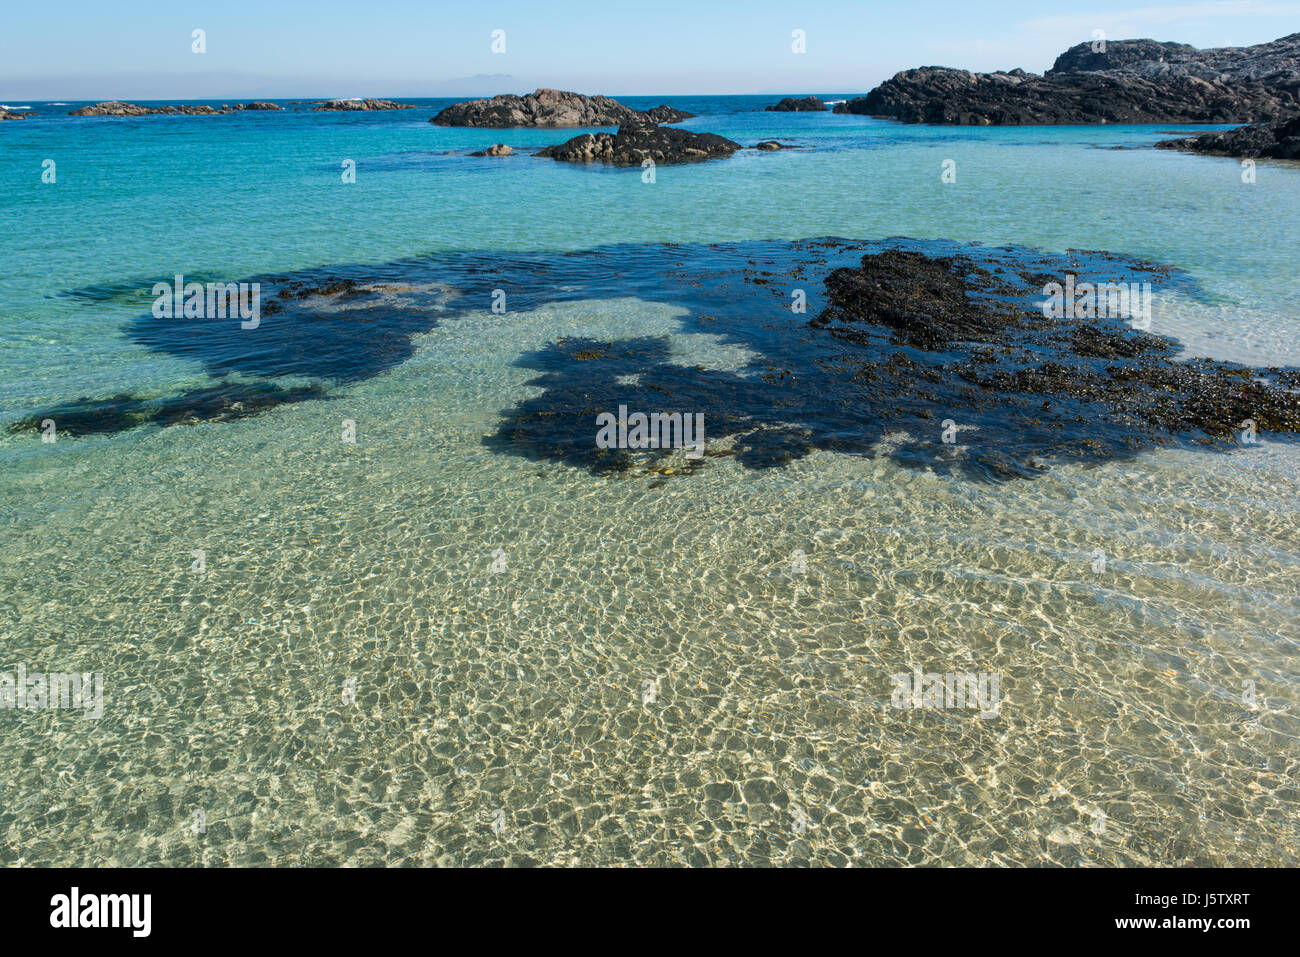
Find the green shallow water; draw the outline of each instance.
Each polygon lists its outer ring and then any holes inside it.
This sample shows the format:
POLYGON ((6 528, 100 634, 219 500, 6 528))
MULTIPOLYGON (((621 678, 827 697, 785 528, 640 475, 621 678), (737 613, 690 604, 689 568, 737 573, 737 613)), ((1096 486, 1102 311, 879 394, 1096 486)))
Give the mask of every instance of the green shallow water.
MULTIPOLYGON (((0 857, 23 864, 762 864, 1297 864, 1299 448, 1272 440, 1219 455, 1172 447, 1093 467, 1061 464, 1037 480, 988 485, 822 450, 780 468, 753 471, 722 457, 692 476, 605 478, 560 464, 500 454, 484 443, 506 410, 538 391, 519 357, 564 337, 667 337, 675 362, 737 369, 749 359, 742 344, 686 329, 680 308, 632 295, 464 314, 417 337, 411 359, 316 401, 242 420, 39 443, 29 434, 0 437, 0 643, 6 668, 105 672, 105 714, 0 711, 0 857), (913 669, 999 674, 1000 712, 893 710, 890 676, 913 669), (206 574, 192 572, 193 550, 205 550, 206 574)), ((1295 364, 1297 169, 1266 163, 1248 187, 1234 162, 1095 146, 1148 143, 1156 130, 964 130, 905 129, 849 117, 777 117, 730 112, 730 99, 689 125, 748 141, 787 133, 815 148, 658 172, 657 182, 530 159, 471 160, 438 151, 552 142, 553 132, 439 130, 417 115, 354 118, 275 116, 7 124, 0 159, 6 225, 0 403, 7 420, 80 395, 167 391, 210 381, 195 363, 150 351, 120 335, 140 304, 63 295, 101 282, 133 287, 180 271, 232 279, 317 265, 380 263, 440 250, 506 251, 820 235, 931 237, 1119 250, 1182 266, 1204 285, 1204 296, 1162 299, 1154 322, 1198 353, 1295 364), (39 185, 40 156, 60 155, 58 186, 39 185), (335 157, 356 155, 358 183, 339 184, 335 157), (958 184, 940 184, 940 160, 958 157, 958 184)))

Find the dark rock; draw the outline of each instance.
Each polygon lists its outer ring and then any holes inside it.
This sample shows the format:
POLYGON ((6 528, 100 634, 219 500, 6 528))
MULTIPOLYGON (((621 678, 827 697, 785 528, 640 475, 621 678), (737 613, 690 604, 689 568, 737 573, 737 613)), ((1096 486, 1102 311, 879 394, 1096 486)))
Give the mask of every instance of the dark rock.
POLYGON ((156 107, 149 107, 118 101, 106 101, 72 111, 68 115, 75 116, 134 116, 157 115, 214 115, 223 112, 207 105, 191 105, 156 107))
POLYGON ((105 101, 69 112, 69 116, 101 116, 130 117, 154 115, 217 115, 229 111, 229 106, 218 109, 208 105, 190 105, 155 107, 150 107, 119 101, 105 101))
POLYGON ((658 124, 668 124, 677 123, 694 117, 695 114, 671 107, 665 104, 661 105, 640 113, 641 117, 650 122, 658 124))
POLYGON ((136 116, 149 115, 155 111, 150 108, 120 101, 105 101, 69 112, 69 116, 136 116))
POLYGON ((414 105, 400 103, 395 101, 369 98, 361 100, 328 100, 315 107, 314 111, 364 111, 387 110, 414 109, 414 105))
POLYGON ((254 101, 243 105, 237 104, 230 108, 233 110, 270 111, 277 111, 282 109, 280 106, 274 103, 263 101, 254 101))
POLYGON ((814 95, 802 98, 785 97, 776 104, 765 107, 765 111, 774 112, 825 112, 827 107, 824 101, 814 95))
POLYGON ((1155 144, 1157 148, 1176 149, 1206 154, 1244 158, 1264 158, 1300 160, 1300 115, 1291 119, 1268 124, 1249 125, 1226 131, 1209 133, 1187 139, 1161 141, 1155 144))
POLYGON ((506 128, 513 127, 569 127, 621 125, 638 121, 656 123, 675 123, 695 115, 663 105, 648 111, 637 111, 609 97, 584 95, 578 93, 541 88, 525 96, 507 94, 455 104, 440 111, 430 122, 440 125, 506 128))
POLYGON ((27 116, 36 115, 25 111, 18 112, 12 111, 0 110, 0 121, 25 119, 27 116))
POLYGON ((835 112, 891 118, 906 122, 963 125, 1013 125, 1180 122, 1212 123, 1272 121, 1300 111, 1300 33, 1253 47, 1200 50, 1184 45, 1142 40, 1108 42, 1105 53, 1093 53, 1090 44, 1080 44, 1063 53, 1049 72, 1042 76, 1019 70, 982 74, 942 67, 926 67, 900 72, 868 94, 835 107, 835 112))
POLYGON ((1161 42, 1145 39, 1108 42, 1104 52, 1093 52, 1091 43, 1080 43, 1060 55, 1046 75, 1107 71, 1123 71, 1154 79, 1172 76, 1189 76, 1212 82, 1226 76, 1241 80, 1267 80, 1279 74, 1300 74, 1300 32, 1276 40, 1248 47, 1226 47, 1201 50, 1186 44, 1161 42))
POLYGON ((622 124, 616 133, 583 134, 558 145, 544 148, 537 155, 566 162, 585 163, 597 162, 623 166, 640 166, 647 158, 658 164, 680 163, 727 157, 741 148, 739 144, 714 134, 691 132, 644 122, 622 124))
POLYGON ((496 144, 484 150, 471 153, 470 155, 476 157, 489 157, 507 156, 513 154, 513 149, 507 145, 501 144, 496 144))
POLYGON ((796 147, 782 144, 773 140, 758 142, 754 147, 754 149, 765 151, 773 151, 785 149, 795 149, 796 147))

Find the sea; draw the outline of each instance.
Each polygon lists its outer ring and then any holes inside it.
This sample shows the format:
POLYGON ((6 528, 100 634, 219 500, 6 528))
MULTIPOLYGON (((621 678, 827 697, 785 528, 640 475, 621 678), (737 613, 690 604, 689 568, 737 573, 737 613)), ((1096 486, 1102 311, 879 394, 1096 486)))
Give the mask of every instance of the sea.
POLYGON ((891 245, 945 255, 1059 257, 1084 249, 1159 265, 1184 281, 1156 287, 1149 331, 1178 340, 1183 355, 1268 367, 1300 367, 1300 165, 1152 150, 1154 142, 1222 126, 926 127, 850 115, 763 112, 778 97, 621 97, 640 110, 664 103, 698 114, 681 128, 793 148, 657 169, 580 167, 531 155, 582 130, 445 128, 428 122, 449 100, 412 100, 405 111, 315 112, 305 103, 214 116, 68 117, 81 103, 12 103, 35 115, 0 125, 0 862, 13 865, 633 865, 1294 866, 1300 863, 1300 446, 1265 430, 1216 446, 1176 439, 1098 460, 1049 460, 1027 475, 982 468, 979 427, 922 433, 817 382, 825 275, 891 245), (597 415, 619 407, 703 415, 706 455, 639 453, 592 459, 597 415), (159 286, 181 282, 258 284, 261 322, 158 315, 159 286), (32 691, 31 675, 102 675, 102 711, 32 691), (979 706, 952 696, 953 676, 980 689, 979 706), (471 157, 500 142, 512 156, 471 157))

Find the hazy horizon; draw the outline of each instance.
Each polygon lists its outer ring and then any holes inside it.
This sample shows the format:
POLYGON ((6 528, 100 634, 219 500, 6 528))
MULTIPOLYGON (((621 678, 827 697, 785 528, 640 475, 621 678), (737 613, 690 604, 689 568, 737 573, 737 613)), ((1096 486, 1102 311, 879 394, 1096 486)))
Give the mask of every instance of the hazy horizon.
POLYGON ((69 0, 56 23, 33 7, 9 13, 0 100, 217 99, 359 97, 475 97, 547 87, 622 96, 749 95, 865 92, 900 70, 930 64, 982 71, 1019 67, 1041 73, 1066 49, 1104 30, 1108 40, 1147 38, 1204 47, 1249 46, 1296 32, 1300 3, 1253 0, 1156 4, 1099 11, 1074 3, 1056 4, 1050 13, 1034 0, 998 0, 978 8, 948 0, 875 10, 844 0, 829 0, 815 11, 767 0, 702 9, 681 0, 666 0, 651 10, 612 10, 587 0, 568 0, 563 16, 513 0, 445 9, 411 0, 391 0, 357 15, 355 7, 332 0, 317 3, 289 0, 272 7, 234 0, 218 8, 140 0, 109 10, 83 0, 69 0), (795 30, 803 31, 804 53, 793 50, 795 30), (204 53, 195 52, 194 30, 202 30, 204 53))

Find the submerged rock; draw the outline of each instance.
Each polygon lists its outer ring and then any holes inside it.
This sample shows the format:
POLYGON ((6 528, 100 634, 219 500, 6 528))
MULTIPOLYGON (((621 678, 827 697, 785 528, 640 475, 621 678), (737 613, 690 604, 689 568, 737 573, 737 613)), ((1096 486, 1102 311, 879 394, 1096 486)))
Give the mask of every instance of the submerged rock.
POLYGON ((165 398, 148 398, 122 393, 103 399, 84 398, 48 409, 8 426, 11 433, 33 432, 39 434, 45 420, 53 420, 59 433, 72 437, 114 433, 146 425, 160 426, 193 425, 203 422, 226 422, 254 416, 279 405, 326 399, 329 393, 320 385, 286 387, 266 382, 230 382, 212 386, 189 389, 165 398))
POLYGON ((753 148, 762 151, 773 151, 785 149, 796 149, 791 145, 786 145, 774 140, 758 142, 753 148))
POLYGON ((569 127, 622 125, 630 122, 673 123, 692 117, 690 113, 662 105, 648 111, 637 111, 607 96, 593 96, 539 87, 534 93, 525 95, 506 94, 454 104, 440 111, 430 122, 440 125, 507 128, 512 127, 569 127))
POLYGON ((123 394, 67 403, 25 417, 18 427, 35 434, 44 418, 55 418, 60 435, 239 417, 292 401, 327 398, 333 389, 377 376, 412 357, 430 329, 463 315, 477 317, 499 289, 512 289, 512 315, 572 302, 557 343, 519 355, 517 365, 535 371, 484 444, 502 454, 564 463, 605 475, 649 467, 656 478, 691 474, 724 458, 748 469, 776 468, 819 451, 885 457, 905 467, 981 479, 1033 478, 1055 462, 1130 459, 1157 444, 1224 452, 1258 436, 1273 441, 1300 433, 1300 370, 1181 358, 1181 345, 1109 310, 1089 306, 1070 319, 1051 318, 1041 308, 1052 283, 1100 294, 1102 285, 1136 284, 1199 299, 1206 294, 1186 272, 1114 254, 913 240, 861 241, 827 238, 715 244, 637 244, 567 252, 447 253, 389 264, 314 269, 279 277, 253 277, 265 286, 259 328, 246 332, 238 321, 154 317, 148 310, 152 277, 136 277, 60 293, 88 304, 135 303, 141 314, 123 330, 133 345, 202 365, 211 387, 162 398, 123 394), (596 416, 624 406, 631 412, 703 415, 703 457, 689 459, 680 447, 603 448, 596 443, 596 416), (670 310, 683 336, 645 335, 606 341, 583 338, 591 302, 630 295, 670 310), (806 302, 807 314, 791 309, 792 294, 806 302), (303 380, 326 392, 293 392, 303 380), (712 360, 694 351, 704 341, 712 360))
POLYGON ((621 126, 616 134, 603 133, 583 134, 558 145, 544 148, 536 155, 574 163, 602 163, 624 166, 640 166, 647 158, 658 164, 684 163, 728 157, 741 148, 739 144, 711 133, 696 133, 674 128, 661 127, 652 123, 638 122, 621 126))
POLYGON ((476 157, 492 157, 507 156, 513 154, 513 149, 507 145, 501 144, 496 144, 482 151, 473 152, 469 155, 476 157))
MULTIPOLYGON (((1122 433, 1127 441, 1155 442, 1161 437, 1194 434, 1213 440, 1231 439, 1249 422, 1263 432, 1300 433, 1300 380, 1294 370, 1258 370, 1204 359, 1180 360, 1175 341, 1137 329, 1126 318, 1108 314, 1100 302, 1067 318, 1048 318, 1041 307, 1047 283, 1063 283, 1064 275, 986 268, 964 256, 932 258, 915 251, 890 250, 865 256, 858 267, 836 269, 826 279, 827 306, 810 324, 877 352, 885 340, 920 351, 907 355, 901 366, 961 384, 962 404, 986 414, 995 410, 1011 422, 1022 416, 1034 430, 1068 437, 1083 422, 1086 433, 1061 448, 1122 433)), ((874 376, 886 371, 876 357, 863 366, 874 376)))
POLYGON ((765 107, 765 111, 774 112, 824 112, 828 109, 826 103, 816 96, 809 96, 802 98, 788 97, 781 99, 778 103, 765 107))
POLYGON ((836 106, 835 112, 891 118, 905 122, 962 125, 1020 125, 1179 122, 1214 123, 1271 121, 1300 111, 1300 37, 1300 33, 1252 47, 1199 50, 1186 45, 1145 40, 1110 41, 1103 52, 1094 53, 1089 43, 1079 44, 1062 54, 1044 76, 1017 70, 982 73, 932 66, 902 71, 866 95, 836 106))
POLYGON ((1155 144, 1157 148, 1174 149, 1206 154, 1242 158, 1263 158, 1300 160, 1300 116, 1269 124, 1249 125, 1226 131, 1208 133, 1191 138, 1161 141, 1155 144))
POLYGON ((415 109, 414 105, 388 100, 368 98, 360 100, 328 100, 314 107, 314 111, 366 111, 415 109))

